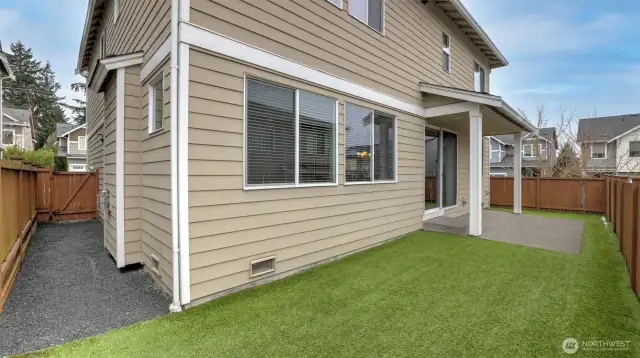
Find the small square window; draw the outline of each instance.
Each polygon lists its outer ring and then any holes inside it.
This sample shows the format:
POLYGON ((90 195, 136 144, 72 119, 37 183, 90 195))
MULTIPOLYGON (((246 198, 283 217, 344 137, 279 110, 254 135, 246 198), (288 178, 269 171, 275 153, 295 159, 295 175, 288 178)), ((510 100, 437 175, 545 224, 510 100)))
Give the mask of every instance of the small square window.
POLYGON ((337 7, 341 9, 342 9, 342 0, 326 0, 328 1, 337 7))
POLYGON ((10 146, 15 145, 14 138, 15 140, 15 131, 11 129, 4 129, 3 132, 3 140, 2 142, 3 146, 10 146))
POLYGON ((591 157, 594 158, 598 159, 602 159, 606 158, 606 143, 593 143, 592 147, 591 148, 591 157))
POLYGON ((348 4, 349 12, 350 15, 358 19, 372 28, 383 34, 385 5, 384 0, 350 0, 348 4))
POLYGON ((148 132, 152 133, 163 129, 164 109, 164 99, 163 76, 162 72, 157 76, 156 76, 149 86, 149 109, 148 132))
POLYGON ((86 136, 78 136, 78 150, 86 150, 86 136))

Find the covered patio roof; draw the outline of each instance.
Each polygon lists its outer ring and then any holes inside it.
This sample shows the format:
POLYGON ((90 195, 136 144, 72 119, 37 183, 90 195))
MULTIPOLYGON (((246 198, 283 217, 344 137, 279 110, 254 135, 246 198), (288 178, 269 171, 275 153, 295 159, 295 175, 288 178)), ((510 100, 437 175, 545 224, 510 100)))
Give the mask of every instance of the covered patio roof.
POLYGON ((478 92, 443 86, 422 82, 420 86, 421 91, 428 96, 425 100, 426 105, 425 116, 429 118, 444 116, 450 116, 457 113, 461 113, 469 111, 471 105, 479 105, 483 116, 487 120, 483 130, 484 135, 492 135, 507 134, 519 132, 534 132, 536 128, 500 97, 483 92, 478 92))

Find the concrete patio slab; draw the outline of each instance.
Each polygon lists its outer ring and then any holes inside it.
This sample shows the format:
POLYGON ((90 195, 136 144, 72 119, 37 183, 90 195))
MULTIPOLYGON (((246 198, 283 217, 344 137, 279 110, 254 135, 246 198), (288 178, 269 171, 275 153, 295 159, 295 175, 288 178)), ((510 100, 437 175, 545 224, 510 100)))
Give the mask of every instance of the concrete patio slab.
MULTIPOLYGON (((508 212, 489 210, 483 210, 483 233, 482 238, 561 252, 576 254, 580 252, 581 242, 584 229, 584 221, 540 216, 536 215, 518 215, 508 212)), ((468 233, 468 214, 453 218, 441 217, 425 221, 424 226, 425 230, 445 232, 457 234, 468 233)))
POLYGON ((0 318, 0 356, 25 352, 60 344, 75 339, 96 335, 116 328, 156 317, 168 313, 170 297, 163 292, 146 273, 139 269, 118 270, 103 245, 102 223, 96 221, 71 224, 47 224, 39 225, 0 318))

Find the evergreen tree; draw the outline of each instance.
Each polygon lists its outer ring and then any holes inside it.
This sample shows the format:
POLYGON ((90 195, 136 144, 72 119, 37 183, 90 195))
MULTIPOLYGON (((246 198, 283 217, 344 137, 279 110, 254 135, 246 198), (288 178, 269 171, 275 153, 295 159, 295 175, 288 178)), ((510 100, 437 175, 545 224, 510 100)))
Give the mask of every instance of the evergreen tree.
POLYGON ((3 96, 5 106, 17 108, 30 109, 34 112, 34 116, 37 147, 41 147, 51 133, 55 131, 55 124, 67 122, 65 116, 62 105, 63 98, 58 97, 56 93, 61 87, 55 80, 55 75, 49 62, 44 65, 34 57, 32 50, 19 41, 10 45, 11 54, 6 54, 15 76, 15 81, 5 81, 3 96))
MULTIPOLYGON (((80 125, 86 123, 86 101, 79 99, 73 99, 71 104, 64 104, 64 107, 71 111, 71 119, 74 124, 80 125)), ((71 84, 71 89, 76 92, 82 92, 83 95, 86 94, 86 84, 82 82, 79 82, 71 84)))
POLYGON ((572 143, 566 142, 562 147, 558 155, 555 165, 554 164, 553 176, 558 177, 579 177, 582 175, 581 170, 580 160, 574 149, 571 144, 572 143))

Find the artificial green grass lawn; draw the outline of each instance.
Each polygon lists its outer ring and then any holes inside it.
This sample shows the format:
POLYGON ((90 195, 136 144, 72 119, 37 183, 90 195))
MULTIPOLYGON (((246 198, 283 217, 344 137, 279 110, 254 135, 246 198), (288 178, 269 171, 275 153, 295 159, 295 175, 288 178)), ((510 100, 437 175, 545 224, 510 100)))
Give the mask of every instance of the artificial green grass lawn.
MULTIPOLYGON (((584 340, 631 340, 630 351, 603 353, 614 356, 639 356, 640 349, 640 304, 629 287, 629 277, 615 242, 597 215, 579 215, 587 221, 581 254, 573 255, 467 237, 427 232, 418 233, 289 278, 222 298, 178 314, 174 314, 109 332, 103 335, 80 340, 35 353, 36 356, 149 356, 290 356, 549 356, 564 355, 560 343, 568 337, 584 340)), ((601 355, 601 352, 578 351, 578 355, 601 355)))

